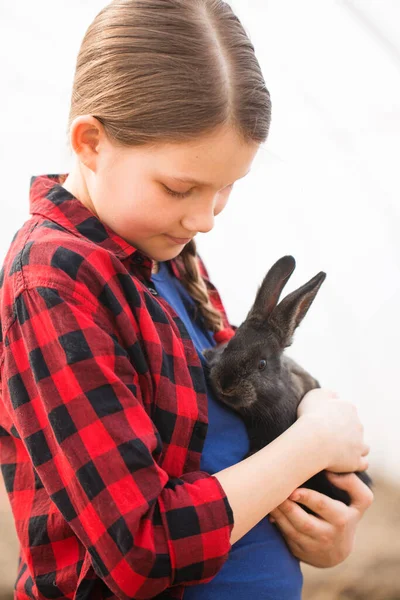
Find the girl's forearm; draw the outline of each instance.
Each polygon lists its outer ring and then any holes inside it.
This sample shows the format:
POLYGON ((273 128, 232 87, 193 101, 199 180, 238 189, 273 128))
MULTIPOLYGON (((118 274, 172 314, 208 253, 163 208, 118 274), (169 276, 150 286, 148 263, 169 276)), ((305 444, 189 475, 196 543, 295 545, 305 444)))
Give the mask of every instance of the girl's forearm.
POLYGON ((306 417, 300 417, 292 426, 272 442, 249 457, 234 465, 214 474, 221 484, 226 494, 232 509, 234 518, 234 526, 231 533, 231 544, 235 543, 261 520, 265 516, 288 497, 296 488, 300 486, 312 476, 325 468, 327 463, 327 455, 326 444, 318 432, 314 422, 306 417))

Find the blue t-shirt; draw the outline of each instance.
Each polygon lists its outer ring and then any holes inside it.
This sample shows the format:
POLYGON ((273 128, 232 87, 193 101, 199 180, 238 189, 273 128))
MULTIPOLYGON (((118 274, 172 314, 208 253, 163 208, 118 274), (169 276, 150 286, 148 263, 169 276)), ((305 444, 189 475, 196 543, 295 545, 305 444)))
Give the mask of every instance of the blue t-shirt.
MULTIPOLYGON (((298 559, 291 553, 278 529, 265 517, 253 528, 232 546, 228 559, 214 578, 209 583, 185 587, 184 600, 247 600, 255 597, 261 600, 301 600, 303 578, 298 559)), ((249 441, 246 429, 239 415, 218 401, 209 387, 207 391, 208 407, 208 428, 201 459, 200 470, 213 474, 241 461, 249 450, 249 441)), ((202 363, 206 362, 200 351, 216 344, 211 332, 206 330, 201 315, 194 321, 194 301, 182 284, 173 274, 166 262, 159 262, 159 272, 151 276, 157 291, 172 307, 183 322, 196 348, 202 363)))

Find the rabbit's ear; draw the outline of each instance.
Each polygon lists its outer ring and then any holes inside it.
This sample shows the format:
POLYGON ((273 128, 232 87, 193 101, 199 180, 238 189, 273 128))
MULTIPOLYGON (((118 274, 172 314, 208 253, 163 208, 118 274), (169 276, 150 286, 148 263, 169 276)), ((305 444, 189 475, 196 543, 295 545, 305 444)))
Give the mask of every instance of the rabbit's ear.
POLYGON ((270 315, 277 304, 283 288, 293 272, 295 268, 295 260, 293 256, 287 255, 278 260, 271 268, 265 276, 263 281, 258 289, 255 301, 246 318, 246 319, 253 318, 258 320, 265 321, 270 315))
POLYGON ((207 348, 202 351, 202 355, 204 356, 207 361, 208 365, 211 366, 217 361, 219 357, 223 352, 227 345, 227 341, 223 343, 213 347, 207 348))
POLYGON ((320 272, 308 282, 298 289, 294 291, 284 298, 275 309, 271 317, 271 321, 275 324, 282 337, 281 341, 284 347, 290 346, 292 342, 293 334, 295 330, 300 324, 318 293, 319 289, 326 277, 326 273, 320 272))
POLYGON ((202 355, 206 358, 207 361, 211 362, 212 358, 215 356, 216 352, 214 348, 212 347, 205 349, 202 351, 202 355))

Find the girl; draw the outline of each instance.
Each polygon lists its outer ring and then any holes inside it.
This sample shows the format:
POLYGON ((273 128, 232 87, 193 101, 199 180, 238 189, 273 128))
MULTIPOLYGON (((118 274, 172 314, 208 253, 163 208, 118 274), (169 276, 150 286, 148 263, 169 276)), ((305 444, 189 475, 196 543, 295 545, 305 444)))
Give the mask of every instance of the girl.
POLYGON ((200 350, 234 336, 220 297, 196 251, 194 235, 212 230, 215 216, 224 209, 234 182, 246 175, 261 143, 266 140, 270 121, 270 99, 251 43, 229 5, 219 0, 114 0, 99 13, 85 34, 77 61, 68 130, 75 161, 70 173, 32 177, 30 193, 30 218, 18 232, 6 256, 1 279, 1 465, 21 546, 14 598, 127 599, 169 598, 234 600, 253 598, 299 600, 302 586, 300 560, 323 567, 339 563, 350 553, 356 524, 372 500, 372 493, 353 473, 341 481, 354 500, 350 508, 310 490, 294 490, 319 470, 353 471, 366 469, 368 451, 354 406, 326 390, 312 390, 299 405, 297 422, 274 442, 247 459, 248 439, 241 418, 215 400, 206 384, 200 350), (300 498, 321 517, 310 516, 292 501, 300 498), (275 526, 265 517, 273 514, 275 526))

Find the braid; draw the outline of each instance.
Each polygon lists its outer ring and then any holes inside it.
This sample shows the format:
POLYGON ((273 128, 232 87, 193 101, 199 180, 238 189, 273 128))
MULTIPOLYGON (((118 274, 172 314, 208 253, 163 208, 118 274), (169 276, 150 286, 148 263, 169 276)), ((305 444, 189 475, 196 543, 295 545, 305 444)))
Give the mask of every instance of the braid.
POLYGON ((207 285, 200 272, 197 256, 196 242, 192 239, 183 249, 176 261, 177 266, 182 277, 182 283, 194 300, 196 309, 195 316, 197 316, 197 310, 199 310, 204 320, 205 326, 214 333, 224 328, 222 314, 213 306, 210 299, 207 285))

